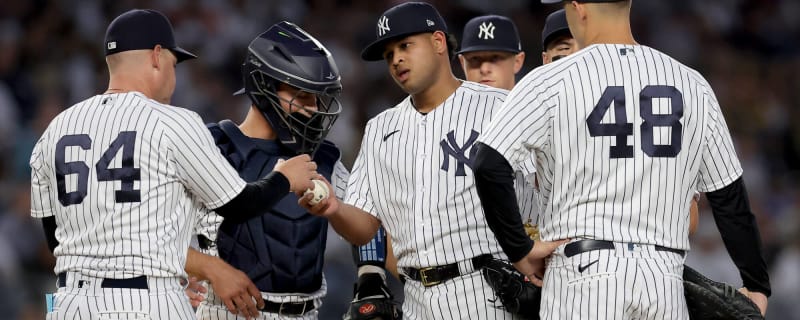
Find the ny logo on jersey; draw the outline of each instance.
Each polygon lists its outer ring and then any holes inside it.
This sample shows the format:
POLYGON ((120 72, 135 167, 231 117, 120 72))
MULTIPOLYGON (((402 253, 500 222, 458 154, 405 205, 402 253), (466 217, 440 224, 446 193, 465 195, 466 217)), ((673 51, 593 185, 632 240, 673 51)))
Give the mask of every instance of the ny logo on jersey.
POLYGON ((489 38, 494 39, 494 35, 493 35, 495 28, 495 27, 492 22, 483 22, 479 27, 479 31, 478 38, 481 38, 485 40, 488 40, 489 38))
POLYGON ((385 35, 390 29, 388 23, 388 19, 386 16, 382 16, 378 21, 377 28, 378 26, 378 35, 379 37, 385 35))
POLYGON ((449 171, 450 165, 450 156, 456 159, 456 176, 466 176, 464 166, 466 165, 472 168, 472 159, 477 149, 471 148, 468 158, 465 154, 465 151, 473 145, 480 134, 474 130, 471 130, 470 136, 462 147, 458 145, 455 139, 455 131, 450 131, 447 135, 447 139, 443 139, 440 143, 442 149, 446 156, 444 157, 441 169, 445 171, 449 171))

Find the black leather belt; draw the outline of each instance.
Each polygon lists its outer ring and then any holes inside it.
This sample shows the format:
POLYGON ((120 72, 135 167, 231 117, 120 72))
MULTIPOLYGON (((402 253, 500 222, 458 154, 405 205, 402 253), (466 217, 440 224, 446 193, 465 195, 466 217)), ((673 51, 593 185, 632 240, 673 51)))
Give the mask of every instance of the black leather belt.
POLYGON ((281 315, 292 315, 299 316, 311 311, 315 309, 315 305, 313 301, 297 302, 288 302, 278 303, 266 300, 264 300, 265 304, 264 308, 261 309, 261 311, 271 313, 275 313, 281 315))
MULTIPOLYGON (((428 287, 436 285, 448 280, 461 276, 457 263, 454 263, 445 265, 429 267, 419 269, 413 268, 404 268, 405 276, 413 280, 422 282, 423 286, 428 287)), ((471 259, 472 264, 475 271, 478 271, 489 263, 492 259, 492 255, 488 254, 484 254, 471 259)))
MULTIPOLYGON (((146 290, 149 289, 146 275, 137 277, 124 279, 112 279, 108 278, 102 279, 101 286, 103 288, 119 288, 138 289, 142 289, 146 290)), ((64 272, 58 274, 58 280, 57 287, 65 287, 67 279, 67 274, 64 272)), ((85 282, 86 281, 80 280, 77 287, 82 288, 85 282)))
MULTIPOLYGON (((581 253, 596 250, 607 250, 614 249, 614 245, 612 241, 596 240, 590 240, 583 240, 572 242, 566 245, 564 249, 564 253, 566 257, 571 257, 581 253)), ((655 245, 655 250, 675 253, 683 256, 686 252, 682 250, 670 248, 658 245, 655 245)))

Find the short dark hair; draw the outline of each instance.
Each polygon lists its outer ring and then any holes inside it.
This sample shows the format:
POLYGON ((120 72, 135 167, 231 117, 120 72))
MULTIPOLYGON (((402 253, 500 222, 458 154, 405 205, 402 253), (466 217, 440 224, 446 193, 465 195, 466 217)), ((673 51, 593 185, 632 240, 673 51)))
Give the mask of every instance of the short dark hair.
POLYGON ((448 56, 451 62, 457 55, 456 52, 457 52, 458 48, 458 41, 454 35, 450 33, 446 33, 447 44, 448 52, 448 56))

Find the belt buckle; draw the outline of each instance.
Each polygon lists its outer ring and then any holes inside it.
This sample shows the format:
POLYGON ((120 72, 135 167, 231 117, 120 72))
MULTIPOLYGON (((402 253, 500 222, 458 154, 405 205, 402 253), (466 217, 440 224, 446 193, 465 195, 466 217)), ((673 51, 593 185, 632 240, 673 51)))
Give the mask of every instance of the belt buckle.
POLYGON ((426 272, 430 271, 435 269, 435 267, 424 267, 426 268, 421 268, 419 271, 420 276, 423 286, 428 287, 440 284, 442 282, 441 280, 433 281, 428 281, 428 277, 426 274, 426 272))

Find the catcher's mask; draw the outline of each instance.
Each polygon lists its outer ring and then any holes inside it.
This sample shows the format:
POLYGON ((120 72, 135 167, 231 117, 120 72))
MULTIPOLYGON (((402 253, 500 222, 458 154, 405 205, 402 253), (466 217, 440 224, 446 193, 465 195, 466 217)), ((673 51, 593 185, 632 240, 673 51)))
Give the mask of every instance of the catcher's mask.
POLYGON ((279 143, 298 154, 313 154, 325 138, 341 111, 339 96, 342 88, 340 75, 330 52, 313 37, 292 23, 283 21, 274 25, 251 42, 242 69, 244 90, 236 93, 246 93, 254 105, 260 110, 277 134, 279 143), (297 89, 295 96, 290 98, 279 97, 277 92, 281 82, 297 89), (298 96, 312 94, 316 97, 316 109, 307 103, 298 103, 298 96), (288 112, 281 107, 281 101, 288 103, 291 108, 288 112))

